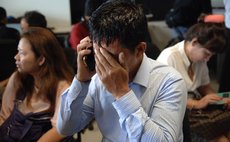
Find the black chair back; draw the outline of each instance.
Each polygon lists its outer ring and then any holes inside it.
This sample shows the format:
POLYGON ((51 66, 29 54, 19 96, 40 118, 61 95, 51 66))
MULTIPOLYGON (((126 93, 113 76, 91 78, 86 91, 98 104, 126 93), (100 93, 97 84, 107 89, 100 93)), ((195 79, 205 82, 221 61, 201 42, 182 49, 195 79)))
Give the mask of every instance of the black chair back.
POLYGON ((0 81, 4 80, 10 77, 10 75, 14 72, 16 68, 14 56, 17 54, 17 50, 18 42, 17 40, 7 39, 0 39, 0 81))

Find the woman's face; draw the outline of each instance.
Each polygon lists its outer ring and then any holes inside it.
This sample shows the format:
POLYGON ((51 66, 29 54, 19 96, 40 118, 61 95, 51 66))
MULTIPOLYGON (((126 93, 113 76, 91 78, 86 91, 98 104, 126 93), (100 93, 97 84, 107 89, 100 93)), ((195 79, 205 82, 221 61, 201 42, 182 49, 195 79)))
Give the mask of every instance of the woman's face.
POLYGON ((18 52, 15 56, 16 63, 17 69, 19 72, 24 73, 33 74, 37 72, 39 68, 39 59, 37 58, 36 57, 33 51, 30 43, 26 38, 21 38, 18 45, 18 52))
POLYGON ((213 54, 214 56, 214 53, 210 51, 206 48, 202 47, 202 45, 198 43, 195 43, 194 45, 193 43, 190 51, 190 56, 189 56, 191 61, 194 62, 205 62, 209 61, 209 60, 212 56, 213 54))
POLYGON ((23 32, 27 32, 29 27, 29 25, 26 20, 25 18, 22 18, 20 22, 21 29, 23 32))

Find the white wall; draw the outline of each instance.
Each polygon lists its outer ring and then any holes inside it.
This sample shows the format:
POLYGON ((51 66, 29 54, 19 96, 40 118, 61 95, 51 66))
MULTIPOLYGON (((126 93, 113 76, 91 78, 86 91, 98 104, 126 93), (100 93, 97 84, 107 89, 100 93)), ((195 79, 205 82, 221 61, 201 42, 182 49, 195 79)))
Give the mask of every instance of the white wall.
POLYGON ((211 2, 213 9, 213 13, 216 14, 224 14, 225 11, 224 6, 223 0, 211 0, 211 2))
POLYGON ((224 7, 223 0, 211 0, 211 3, 213 7, 219 7, 217 8, 224 7))
POLYGON ((71 22, 70 9, 70 5, 69 0, 0 0, 0 6, 4 7, 7 11, 7 15, 10 16, 18 17, 23 15, 26 11, 35 10, 36 10, 45 15, 48 23, 48 27, 53 27, 56 29, 53 31, 58 32, 69 32, 71 28, 71 22))

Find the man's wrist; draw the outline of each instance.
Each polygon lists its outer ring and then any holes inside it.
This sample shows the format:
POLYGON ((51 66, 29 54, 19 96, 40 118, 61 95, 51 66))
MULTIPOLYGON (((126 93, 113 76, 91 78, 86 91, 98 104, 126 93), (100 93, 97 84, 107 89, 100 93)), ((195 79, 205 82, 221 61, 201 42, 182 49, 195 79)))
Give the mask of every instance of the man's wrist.
POLYGON ((125 90, 118 92, 120 93, 115 94, 115 98, 116 100, 120 99, 120 98, 128 93, 131 89, 127 89, 125 90))
POLYGON ((83 82, 88 82, 92 80, 90 79, 86 79, 81 77, 80 75, 76 74, 75 77, 78 81, 83 82))

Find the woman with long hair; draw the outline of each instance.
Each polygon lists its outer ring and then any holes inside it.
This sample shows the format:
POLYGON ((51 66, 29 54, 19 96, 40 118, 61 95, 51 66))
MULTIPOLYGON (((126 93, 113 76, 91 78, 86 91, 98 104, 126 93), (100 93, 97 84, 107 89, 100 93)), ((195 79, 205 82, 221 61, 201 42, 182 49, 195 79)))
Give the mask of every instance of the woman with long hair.
POLYGON ((15 57, 17 69, 11 76, 3 94, 2 103, 2 107, 0 113, 0 140, 7 141, 44 141, 48 142, 59 141, 64 137, 57 133, 56 128, 56 117, 58 112, 60 96, 66 88, 68 88, 72 79, 73 72, 67 62, 63 49, 58 42, 52 32, 44 28, 34 27, 30 27, 28 31, 22 34, 18 46, 18 52, 15 57))

